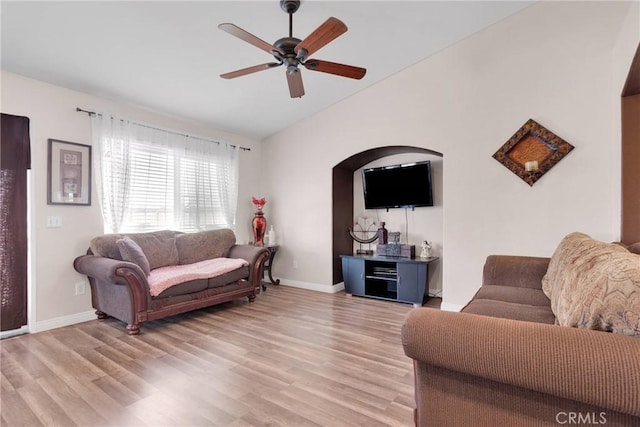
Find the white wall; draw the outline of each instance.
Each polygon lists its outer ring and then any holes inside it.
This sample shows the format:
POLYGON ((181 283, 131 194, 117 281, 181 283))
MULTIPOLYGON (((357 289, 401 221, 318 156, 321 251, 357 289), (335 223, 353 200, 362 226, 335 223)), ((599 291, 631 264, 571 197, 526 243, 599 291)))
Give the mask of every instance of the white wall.
POLYGON ((30 331, 37 331, 93 318, 88 283, 86 295, 75 296, 75 283, 87 280, 74 270, 72 264, 75 257, 85 253, 91 238, 103 233, 103 224, 96 192, 94 186, 91 206, 47 205, 47 140, 51 138, 91 145, 91 129, 89 116, 75 111, 76 107, 91 110, 104 111, 155 126, 207 138, 223 140, 251 148, 251 151, 241 151, 240 162, 239 204, 237 218, 237 236, 239 242, 248 242, 251 238, 250 224, 253 208, 250 197, 262 188, 260 177, 261 144, 257 141, 241 136, 213 130, 198 125, 101 98, 66 89, 3 71, 2 76, 1 108, 3 113, 29 117, 32 154, 31 189, 31 274, 30 299, 34 304, 30 310, 29 319, 30 331), (51 215, 61 216, 63 228, 46 228, 46 218, 51 215))
POLYGON ((272 214, 283 246, 274 267, 276 275, 286 280, 331 288, 331 168, 340 161, 363 150, 388 145, 414 145, 444 153, 443 297, 446 308, 459 308, 469 300, 480 285, 482 265, 488 254, 500 253, 550 256, 561 237, 577 229, 604 241, 617 240, 620 226, 619 191, 619 138, 614 123, 620 120, 620 112, 611 106, 621 90, 619 84, 622 58, 632 58, 638 39, 638 4, 614 2, 539 2, 521 12, 266 140, 264 155, 272 201, 272 214), (492 158, 492 154, 530 117, 577 147, 531 188, 492 158))

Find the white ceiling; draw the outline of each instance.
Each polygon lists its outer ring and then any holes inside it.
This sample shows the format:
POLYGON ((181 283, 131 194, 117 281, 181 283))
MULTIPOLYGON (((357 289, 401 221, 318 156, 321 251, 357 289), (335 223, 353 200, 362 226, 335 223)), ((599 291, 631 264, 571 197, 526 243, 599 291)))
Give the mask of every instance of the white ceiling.
POLYGON ((298 100, 289 98, 284 66, 230 80, 220 79, 219 74, 274 60, 269 54, 218 29, 218 23, 231 22, 269 43, 288 35, 288 17, 281 9, 277 0, 264 1, 187 1, 25 2, 1 1, 1 65, 4 70, 72 89, 124 102, 202 123, 216 128, 262 139, 316 113, 357 92, 530 5, 532 1, 304 1, 294 17, 293 36, 303 39, 330 16, 338 17, 350 30, 313 55, 314 58, 364 67, 368 74, 360 81, 302 69, 306 95, 298 100))

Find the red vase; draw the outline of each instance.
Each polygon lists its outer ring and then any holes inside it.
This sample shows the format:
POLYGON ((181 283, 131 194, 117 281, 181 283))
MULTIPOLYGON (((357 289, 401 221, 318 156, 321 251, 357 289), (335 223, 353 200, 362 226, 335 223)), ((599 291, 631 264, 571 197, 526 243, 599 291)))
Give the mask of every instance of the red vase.
POLYGON ((264 238, 266 231, 267 225, 267 221, 263 214, 264 213, 260 210, 256 212, 252 221, 253 234, 254 238, 254 244, 260 246, 264 246, 264 238))

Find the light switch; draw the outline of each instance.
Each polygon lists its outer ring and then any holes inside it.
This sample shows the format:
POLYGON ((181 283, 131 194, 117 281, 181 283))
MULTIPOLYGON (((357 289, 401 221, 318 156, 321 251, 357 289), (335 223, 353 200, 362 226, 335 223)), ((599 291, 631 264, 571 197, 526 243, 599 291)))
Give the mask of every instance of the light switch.
POLYGON ((47 228, 61 228, 62 226, 62 220, 60 216, 47 216, 47 228))

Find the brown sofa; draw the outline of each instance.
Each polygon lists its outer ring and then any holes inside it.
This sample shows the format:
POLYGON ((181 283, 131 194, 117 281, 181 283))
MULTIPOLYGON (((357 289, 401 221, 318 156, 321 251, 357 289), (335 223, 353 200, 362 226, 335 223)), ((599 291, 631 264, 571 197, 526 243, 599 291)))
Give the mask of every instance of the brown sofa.
MULTIPOLYGON (((414 360, 415 380, 415 423, 419 426, 552 426, 567 424, 605 424, 615 426, 640 426, 640 323, 630 324, 635 330, 623 329, 624 333, 611 333, 580 327, 559 326, 552 307, 559 311, 560 304, 547 298, 551 270, 563 267, 561 263, 551 261, 559 255, 557 249, 552 259, 516 256, 488 256, 484 267, 482 286, 468 305, 459 313, 420 307, 410 312, 402 329, 402 341, 406 355, 414 360)), ((613 314, 613 322, 598 304, 580 301, 578 309, 597 311, 592 320, 584 312, 577 318, 590 328, 598 325, 605 330, 615 329, 621 311, 613 314)), ((635 279, 623 281, 635 308, 639 300, 640 284, 637 280, 640 263, 613 249, 614 255, 598 256, 600 260, 610 257, 625 257, 635 270, 635 279)), ((582 273, 596 261, 584 264, 585 251, 575 250, 564 267, 568 274, 558 270, 561 281, 571 276, 569 270, 578 270, 578 278, 590 277, 582 273)), ((616 266, 609 274, 608 280, 622 271, 616 266)))
POLYGON ((111 316, 126 323, 129 334, 137 335, 143 322, 157 319, 247 296, 251 303, 260 291, 260 284, 268 252, 266 248, 249 245, 237 245, 233 231, 224 229, 194 233, 182 233, 167 230, 147 233, 127 234, 108 234, 92 239, 88 253, 75 259, 74 268, 79 272, 88 276, 91 288, 93 306, 99 319, 111 316))

